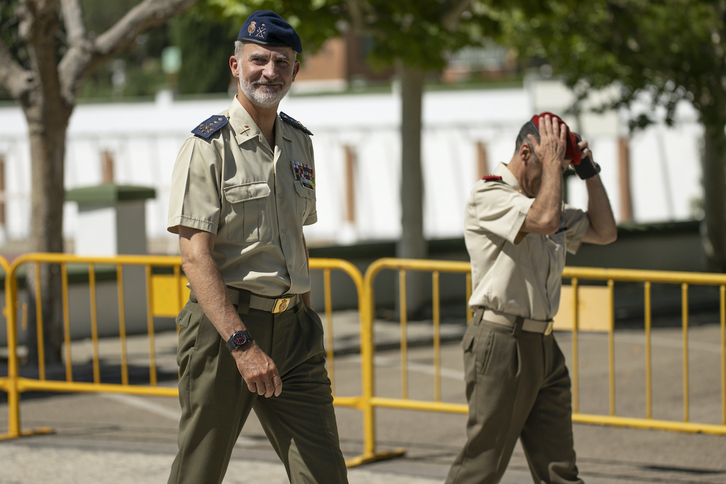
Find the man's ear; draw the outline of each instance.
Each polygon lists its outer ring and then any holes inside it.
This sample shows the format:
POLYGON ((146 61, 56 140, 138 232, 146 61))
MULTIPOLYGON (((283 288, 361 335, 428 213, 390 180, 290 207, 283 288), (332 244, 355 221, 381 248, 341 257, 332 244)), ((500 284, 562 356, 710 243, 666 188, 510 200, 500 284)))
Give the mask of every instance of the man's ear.
POLYGON ((530 144, 525 142, 521 145, 518 154, 520 159, 524 164, 528 163, 532 156, 533 152, 532 153, 532 148, 530 144))
POLYGON ((232 55, 229 60, 229 64, 232 74, 235 78, 239 78, 239 62, 236 56, 232 55))

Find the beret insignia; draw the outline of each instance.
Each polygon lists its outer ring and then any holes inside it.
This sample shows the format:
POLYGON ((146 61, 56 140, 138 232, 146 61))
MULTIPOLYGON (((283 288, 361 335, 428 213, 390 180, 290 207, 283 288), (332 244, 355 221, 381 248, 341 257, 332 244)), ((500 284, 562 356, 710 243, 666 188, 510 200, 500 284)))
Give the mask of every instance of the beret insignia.
POLYGON ((482 177, 482 180, 487 181, 495 181, 500 182, 502 181, 502 177, 500 176, 492 175, 489 175, 482 177))
POLYGON ((247 31, 249 35, 252 35, 254 32, 256 28, 256 22, 254 21, 252 21, 248 27, 247 31))
POLYGON ((206 139, 210 138, 213 134, 224 126, 228 124, 228 120, 226 116, 222 115, 214 115, 209 118, 193 129, 191 132, 197 136, 206 139))
POLYGON ((280 112, 280 118, 284 121, 296 128, 311 136, 314 134, 306 128, 303 124, 291 117, 283 112, 280 112))
POLYGON ((267 31, 266 27, 264 23, 262 23, 257 29, 256 33, 254 34, 257 38, 265 40, 266 38, 267 31))

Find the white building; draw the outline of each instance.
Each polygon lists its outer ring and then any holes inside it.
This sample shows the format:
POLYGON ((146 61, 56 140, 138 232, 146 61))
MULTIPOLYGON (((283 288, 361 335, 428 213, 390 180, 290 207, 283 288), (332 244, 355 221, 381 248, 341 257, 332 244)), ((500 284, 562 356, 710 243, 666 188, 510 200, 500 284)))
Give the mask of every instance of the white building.
MULTIPOLYGON (((400 103, 396 94, 380 94, 287 96, 280 108, 312 130, 316 157, 318 200, 318 223, 305 230, 310 245, 333 244, 398 239, 400 232, 400 103)), ((425 233, 428 238, 462 237, 463 209, 471 188, 479 176, 482 147, 485 151, 489 169, 511 158, 518 129, 537 111, 561 111, 572 96, 557 83, 531 83, 523 89, 434 91, 424 94, 422 147, 425 188, 425 233)), ((104 152, 113 159, 113 178, 115 183, 155 187, 158 197, 146 203, 147 236, 154 242, 153 252, 176 253, 176 237, 166 232, 167 204, 172 169, 179 146, 198 123, 230 106, 231 98, 179 101, 161 93, 154 102, 99 104, 83 104, 76 107, 68 130, 65 189, 101 184, 104 152)), ((692 107, 684 105, 678 112, 676 128, 657 125, 629 139, 633 212, 636 223, 691 219, 694 215, 693 202, 701 197, 700 139, 702 131, 692 107)), ((30 212, 30 164, 26 121, 19 107, 0 108, 0 159, 4 160, 6 220, 0 243, 28 237, 30 212)), ((618 137, 627 136, 623 114, 613 113, 603 116, 584 116, 579 120, 564 118, 589 141, 617 215, 619 211, 618 137)), ((66 203, 64 237, 73 240, 77 223, 76 203, 66 203)), ((586 203, 585 185, 575 178, 569 181, 570 203, 584 207, 586 203)))

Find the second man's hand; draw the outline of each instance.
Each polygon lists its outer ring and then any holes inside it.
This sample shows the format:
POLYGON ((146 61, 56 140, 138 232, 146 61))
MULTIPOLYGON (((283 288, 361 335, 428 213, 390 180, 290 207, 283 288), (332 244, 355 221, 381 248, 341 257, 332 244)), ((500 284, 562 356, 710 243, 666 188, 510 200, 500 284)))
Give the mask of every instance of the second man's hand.
POLYGON ((272 359, 267 355, 252 341, 246 347, 233 350, 231 354, 235 359, 238 369, 250 392, 256 393, 267 398, 280 395, 282 391, 282 382, 278 371, 272 359))

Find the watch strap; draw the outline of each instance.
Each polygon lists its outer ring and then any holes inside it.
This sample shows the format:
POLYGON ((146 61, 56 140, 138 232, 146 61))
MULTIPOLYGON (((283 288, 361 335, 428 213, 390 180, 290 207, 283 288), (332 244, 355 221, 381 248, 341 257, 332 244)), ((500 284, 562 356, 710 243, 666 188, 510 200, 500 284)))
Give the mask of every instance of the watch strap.
POLYGON ((229 351, 231 352, 236 349, 244 346, 251 341, 253 340, 247 331, 243 330, 244 331, 237 331, 227 340, 226 345, 229 351))

